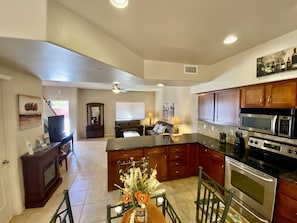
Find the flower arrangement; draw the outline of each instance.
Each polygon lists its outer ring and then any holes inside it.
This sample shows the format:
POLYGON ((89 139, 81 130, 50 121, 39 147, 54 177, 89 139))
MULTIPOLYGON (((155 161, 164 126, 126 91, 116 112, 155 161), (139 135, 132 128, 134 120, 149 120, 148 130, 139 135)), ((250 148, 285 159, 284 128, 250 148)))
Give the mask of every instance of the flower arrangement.
POLYGON ((114 185, 121 190, 122 194, 122 202, 127 205, 130 201, 134 208, 134 209, 130 217, 130 223, 134 223, 135 216, 137 207, 145 208, 150 201, 150 197, 156 195, 160 194, 165 191, 157 188, 160 186, 160 182, 156 179, 157 173, 157 169, 151 169, 151 173, 149 176, 148 167, 148 162, 145 161, 145 158, 142 158, 142 161, 134 162, 132 156, 131 161, 131 165, 125 170, 121 169, 119 170, 120 176, 120 180, 124 186, 114 185), (142 164, 137 166, 138 163, 142 164))

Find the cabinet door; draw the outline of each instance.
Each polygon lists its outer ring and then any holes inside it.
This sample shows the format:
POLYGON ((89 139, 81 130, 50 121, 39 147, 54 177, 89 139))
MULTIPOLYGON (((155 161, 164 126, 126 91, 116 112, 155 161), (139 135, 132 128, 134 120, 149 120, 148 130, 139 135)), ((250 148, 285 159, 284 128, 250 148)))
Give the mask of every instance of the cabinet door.
POLYGON ((254 86, 250 86, 241 88, 240 91, 241 104, 241 108, 255 108, 264 107, 265 103, 265 86, 263 85, 256 85, 254 86))
POLYGON ((199 165, 202 166, 204 171, 207 172, 207 154, 208 148, 202 145, 199 145, 200 149, 199 147, 199 165))
POLYGON ((297 196, 296 192, 297 188, 297 184, 289 182, 283 179, 280 179, 278 188, 277 193, 276 208, 275 206, 274 222, 283 223, 291 223, 296 222, 297 210, 297 196))
POLYGON ((195 144, 190 144, 189 147, 189 163, 190 175, 193 176, 198 176, 199 159, 199 144, 195 144))
POLYGON ((108 155, 108 191, 111 191, 117 189, 114 185, 115 184, 120 184, 119 176, 119 172, 118 168, 117 161, 129 161, 130 157, 134 157, 134 160, 140 160, 143 156, 143 149, 136 149, 136 150, 116 151, 112 152, 108 152, 107 157, 108 155))
POLYGON ((227 125, 232 126, 238 126, 239 122, 239 98, 240 96, 239 89, 229 89, 231 90, 227 90, 216 92, 215 95, 215 123, 227 125))
POLYGON ((144 156, 150 158, 150 164, 151 168, 156 168, 157 170, 157 179, 160 181, 165 181, 167 178, 167 162, 166 147, 158 147, 156 148, 145 148, 144 151, 144 156))
POLYGON ((296 82, 297 81, 294 80, 290 81, 285 81, 268 84, 267 84, 265 88, 266 100, 266 107, 277 108, 292 108, 296 106, 296 82))
POLYGON ((210 122, 213 122, 214 120, 214 93, 207 93, 203 94, 199 94, 198 99, 198 120, 210 122))
POLYGON ((207 152, 207 166, 206 171, 207 169, 207 174, 217 182, 223 186, 224 186, 225 165, 224 155, 223 154, 218 152, 211 149, 208 149, 207 152))

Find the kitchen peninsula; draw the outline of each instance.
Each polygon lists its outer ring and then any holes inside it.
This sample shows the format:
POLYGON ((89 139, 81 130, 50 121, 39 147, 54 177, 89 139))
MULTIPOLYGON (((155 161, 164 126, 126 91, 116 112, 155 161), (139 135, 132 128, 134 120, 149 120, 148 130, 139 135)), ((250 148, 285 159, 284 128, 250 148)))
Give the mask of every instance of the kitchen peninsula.
POLYGON ((225 154, 233 156, 234 149, 232 144, 220 144, 218 140, 196 133, 191 134, 169 135, 146 136, 108 139, 106 149, 108 160, 108 191, 114 190, 117 188, 113 184, 120 184, 119 179, 117 163, 118 160, 124 161, 128 161, 130 157, 134 157, 135 160, 139 160, 140 158, 150 156, 150 166, 153 167, 157 166, 158 178, 161 181, 183 178, 191 176, 198 175, 198 166, 202 165, 205 171, 209 173, 212 177, 223 185, 224 185, 224 158, 225 154))

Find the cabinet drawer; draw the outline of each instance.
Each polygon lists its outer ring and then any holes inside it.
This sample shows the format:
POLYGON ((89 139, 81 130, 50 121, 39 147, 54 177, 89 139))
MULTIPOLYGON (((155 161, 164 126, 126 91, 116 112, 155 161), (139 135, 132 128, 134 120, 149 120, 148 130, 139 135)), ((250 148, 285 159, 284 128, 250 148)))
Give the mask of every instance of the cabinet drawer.
POLYGON ((187 164, 186 160, 174 160, 176 161, 171 161, 168 163, 169 167, 178 167, 187 165, 187 164))
POLYGON ((170 168, 169 173, 169 178, 172 179, 183 178, 188 176, 188 170, 187 166, 183 166, 179 167, 176 167, 170 168))
POLYGON ((216 161, 224 163, 224 154, 221 153, 213 150, 211 149, 210 148, 207 152, 208 158, 211 158, 212 160, 216 160, 216 161))
POLYGON ((185 160, 186 162, 187 158, 187 157, 185 153, 179 153, 177 154, 170 154, 168 155, 168 159, 169 161, 174 160, 185 160))
POLYGON ((155 154, 166 154, 166 147, 158 147, 156 148, 145 148, 144 150, 144 154, 145 156, 149 156, 155 154))
POLYGON ((114 160, 112 161, 117 160, 115 161, 120 160, 129 160, 130 157, 134 157, 138 159, 140 158, 138 157, 143 157, 143 151, 142 149, 140 150, 129 150, 123 151, 109 152, 108 155, 108 159, 109 161, 114 160))
POLYGON ((172 146, 168 148, 168 153, 171 154, 182 153, 186 153, 187 149, 186 145, 174 145, 176 146, 172 146))

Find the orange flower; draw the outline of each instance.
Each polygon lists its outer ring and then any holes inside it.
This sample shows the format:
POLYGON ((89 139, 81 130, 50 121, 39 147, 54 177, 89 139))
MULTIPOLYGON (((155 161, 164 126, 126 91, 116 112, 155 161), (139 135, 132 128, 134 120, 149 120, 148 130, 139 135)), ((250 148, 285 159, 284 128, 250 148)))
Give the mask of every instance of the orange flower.
POLYGON ((147 194, 143 194, 143 193, 139 191, 135 193, 135 196, 139 204, 148 204, 148 203, 150 200, 150 196, 147 194))
POLYGON ((122 200, 124 204, 128 204, 130 202, 131 198, 129 194, 126 194, 122 195, 122 200))

